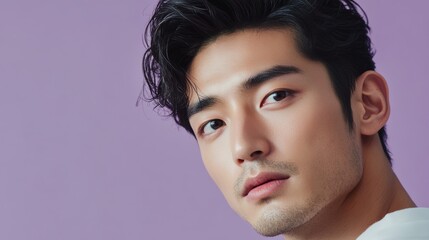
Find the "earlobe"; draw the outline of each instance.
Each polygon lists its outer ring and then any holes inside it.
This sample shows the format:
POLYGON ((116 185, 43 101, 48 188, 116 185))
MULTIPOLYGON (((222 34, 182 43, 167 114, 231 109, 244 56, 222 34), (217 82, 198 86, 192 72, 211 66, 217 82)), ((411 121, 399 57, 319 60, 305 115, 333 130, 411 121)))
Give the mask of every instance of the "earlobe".
POLYGON ((356 83, 356 88, 355 92, 359 100, 361 110, 358 117, 357 121, 359 121, 360 133, 363 135, 375 135, 386 123, 390 114, 389 93, 387 84, 383 76, 374 71, 367 71, 360 75, 356 83))

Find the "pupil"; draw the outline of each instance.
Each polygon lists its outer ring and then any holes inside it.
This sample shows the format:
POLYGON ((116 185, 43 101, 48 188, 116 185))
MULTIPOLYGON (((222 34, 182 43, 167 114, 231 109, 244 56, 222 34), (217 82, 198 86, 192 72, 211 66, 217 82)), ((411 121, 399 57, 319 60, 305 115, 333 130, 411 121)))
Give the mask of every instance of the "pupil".
POLYGON ((278 101, 284 99, 286 97, 286 93, 283 91, 281 92, 276 92, 273 98, 274 98, 274 100, 278 101))
POLYGON ((211 128, 215 129, 219 127, 220 125, 219 121, 220 122, 219 120, 215 120, 210 123, 211 128))

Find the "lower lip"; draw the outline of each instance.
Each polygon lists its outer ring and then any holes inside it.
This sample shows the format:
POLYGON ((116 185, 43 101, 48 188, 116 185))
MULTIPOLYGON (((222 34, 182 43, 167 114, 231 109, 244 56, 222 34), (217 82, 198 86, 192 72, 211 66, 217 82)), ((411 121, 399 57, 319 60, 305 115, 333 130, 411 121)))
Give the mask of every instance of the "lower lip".
POLYGON ((246 195, 246 198, 251 201, 258 201, 269 197, 272 195, 281 188, 282 184, 288 179, 280 179, 278 180, 273 180, 261 185, 254 188, 246 195))

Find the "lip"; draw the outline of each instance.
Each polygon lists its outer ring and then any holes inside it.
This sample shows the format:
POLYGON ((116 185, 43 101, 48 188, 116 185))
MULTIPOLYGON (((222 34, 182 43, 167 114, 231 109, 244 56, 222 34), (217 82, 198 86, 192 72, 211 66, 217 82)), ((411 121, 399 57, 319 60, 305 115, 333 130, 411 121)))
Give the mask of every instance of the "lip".
POLYGON ((261 199, 268 196, 278 189, 284 181, 290 177, 284 174, 278 173, 261 173, 256 176, 247 180, 244 185, 242 193, 242 197, 247 197, 253 200, 261 199))

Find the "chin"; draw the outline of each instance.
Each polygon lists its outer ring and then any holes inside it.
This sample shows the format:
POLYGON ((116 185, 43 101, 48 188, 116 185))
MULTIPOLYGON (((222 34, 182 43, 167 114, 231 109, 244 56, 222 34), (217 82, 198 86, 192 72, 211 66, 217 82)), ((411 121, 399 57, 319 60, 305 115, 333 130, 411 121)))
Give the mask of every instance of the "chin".
POLYGON ((302 228, 308 222, 316 216, 323 208, 322 201, 304 201, 305 203, 299 206, 266 206, 266 209, 262 209, 259 215, 251 222, 249 221, 256 232, 264 236, 271 237, 283 234, 291 233, 297 230, 302 228))

